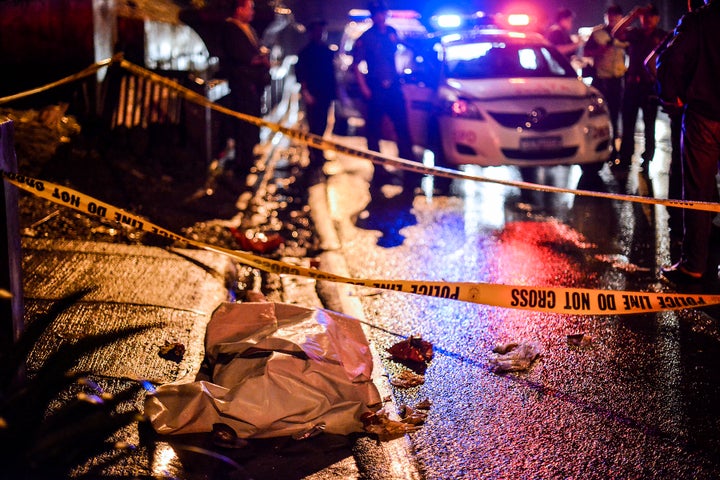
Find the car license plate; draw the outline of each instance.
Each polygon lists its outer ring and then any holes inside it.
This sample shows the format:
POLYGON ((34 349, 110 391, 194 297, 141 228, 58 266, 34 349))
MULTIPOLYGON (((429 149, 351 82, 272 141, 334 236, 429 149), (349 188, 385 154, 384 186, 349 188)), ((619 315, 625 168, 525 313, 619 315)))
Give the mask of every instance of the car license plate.
POLYGON ((522 138, 520 140, 520 151, 540 151, 558 149, 561 145, 561 137, 557 136, 553 136, 551 137, 544 137, 522 138))

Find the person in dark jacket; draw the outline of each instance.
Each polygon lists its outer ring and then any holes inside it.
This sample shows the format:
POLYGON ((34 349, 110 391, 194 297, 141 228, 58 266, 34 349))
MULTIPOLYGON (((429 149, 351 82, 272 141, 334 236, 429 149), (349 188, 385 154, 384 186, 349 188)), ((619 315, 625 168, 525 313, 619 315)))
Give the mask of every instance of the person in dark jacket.
MULTIPOLYGON (((333 65, 334 53, 326 43, 327 32, 325 20, 314 20, 308 24, 309 43, 298 53, 298 58, 295 68, 296 77, 299 84, 307 122, 310 133, 322 137, 327 127, 329 110, 336 96, 337 88, 333 65)), ((314 148, 309 148, 309 165, 303 176, 307 187, 323 182, 326 178, 323 169, 325 158, 322 150, 314 148)))
MULTIPOLYGON (((220 64, 221 74, 227 78, 230 90, 229 99, 230 103, 229 108, 238 112, 261 118, 262 98, 265 86, 270 83, 270 66, 267 53, 261 45, 254 28, 250 24, 254 16, 254 0, 237 0, 236 8, 232 16, 227 18, 222 27, 220 64)), ((223 124, 224 138, 230 139, 225 155, 225 160, 232 163, 230 167, 236 176, 243 176, 248 173, 254 162, 254 148, 259 142, 260 126, 231 116, 223 124), (234 145, 234 153, 229 152, 234 145)))
POLYGON ((560 8, 556 14, 554 23, 549 28, 546 34, 547 40, 554 45, 559 52, 564 55, 570 60, 577 54, 581 44, 580 40, 573 32, 573 26, 575 15, 570 9, 564 8, 560 8))
POLYGON ((639 111, 642 110, 645 143, 642 155, 642 166, 646 171, 654 155, 656 143, 655 136, 655 123, 657 118, 658 104, 654 76, 645 68, 644 61, 661 43, 668 33, 658 27, 660 18, 657 8, 653 4, 642 7, 636 7, 614 27, 612 36, 628 43, 628 68, 625 74, 623 99, 621 111, 622 123, 622 133, 619 157, 619 166, 630 168, 635 147, 635 129, 639 111), (629 26, 639 17, 640 25, 636 27, 629 26))
MULTIPOLYGON (((717 87, 720 81, 720 0, 710 0, 706 5, 683 16, 677 26, 673 37, 667 47, 658 55, 657 68, 659 95, 662 102, 675 108, 682 108, 682 140, 681 145, 683 185, 683 198, 688 201, 707 202, 719 202, 719 197, 716 177, 720 163, 720 91, 717 87)), ((661 271, 661 277, 680 291, 695 291, 718 283, 718 261, 711 261, 711 239, 715 212, 686 209, 683 216, 683 234, 681 260, 673 266, 661 271)))
MULTIPOLYGON (((398 33, 393 27, 387 24, 388 8, 383 1, 372 1, 368 6, 374 24, 358 38, 353 47, 353 62, 351 68, 357 80, 363 97, 367 100, 366 135, 369 150, 380 151, 379 141, 382 135, 382 121, 386 115, 393 124, 400 158, 415 161, 404 94, 401 88, 400 77, 396 69, 395 56, 400 40, 398 33), (364 61, 367 67, 366 73, 358 66, 364 61)), ((396 178, 381 166, 376 166, 371 187, 375 188, 385 184, 396 182, 396 178)), ((406 183, 417 176, 407 171, 404 177, 406 183)))

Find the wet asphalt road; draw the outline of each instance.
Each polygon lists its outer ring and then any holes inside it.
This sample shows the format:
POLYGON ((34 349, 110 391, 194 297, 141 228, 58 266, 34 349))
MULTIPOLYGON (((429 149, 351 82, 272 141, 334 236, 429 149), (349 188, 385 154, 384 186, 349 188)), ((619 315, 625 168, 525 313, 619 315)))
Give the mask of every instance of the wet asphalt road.
MULTIPOLYGON (((359 297, 371 337, 380 352, 410 335, 419 335, 434 344, 435 356, 424 373, 425 384, 410 388, 392 388, 397 405, 414 405, 426 398, 433 403, 427 423, 408 438, 422 474, 428 479, 683 478, 718 478, 720 474, 720 376, 720 332, 717 308, 618 316, 559 315, 508 309, 386 291, 360 289, 350 293, 359 297), (512 342, 535 346, 542 353, 526 372, 494 373, 490 360, 495 346, 512 342), (585 335, 585 345, 571 346, 568 335, 585 335)), ((336 156, 329 164, 329 213, 340 241, 340 252, 351 275, 358 278, 441 280, 577 287, 616 290, 663 291, 664 287, 657 279, 658 268, 671 263, 666 208, 562 194, 532 193, 532 205, 521 204, 519 188, 455 181, 451 196, 418 195, 410 201, 372 198, 365 194, 372 167, 365 161, 336 156), (344 191, 363 192, 351 198, 344 191)), ((667 197, 669 153, 666 129, 659 129, 660 146, 649 172, 618 173, 606 167, 596 176, 582 175, 578 167, 555 167, 542 170, 543 181, 561 187, 667 197)), ((497 167, 471 170, 482 176, 520 180, 517 168, 497 167)), ((398 375, 405 367, 385 357, 383 362, 390 379, 398 375)))

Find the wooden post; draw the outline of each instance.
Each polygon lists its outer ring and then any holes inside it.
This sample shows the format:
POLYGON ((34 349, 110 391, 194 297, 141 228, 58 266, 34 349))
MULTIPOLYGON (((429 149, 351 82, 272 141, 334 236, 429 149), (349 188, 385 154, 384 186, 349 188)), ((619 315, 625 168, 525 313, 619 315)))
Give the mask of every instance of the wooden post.
MULTIPOLYGON (((2 299, 0 300, 2 331, 0 339, 17 341, 24 330, 24 310, 21 259, 21 249, 18 204, 18 189, 4 180, 0 184, 0 202, 0 251, 0 288, 2 299), (7 292, 11 295, 10 299, 5 298, 7 292)), ((17 173, 17 160, 14 148, 14 135, 13 122, 6 118, 0 118, 0 169, 5 172, 17 173)))

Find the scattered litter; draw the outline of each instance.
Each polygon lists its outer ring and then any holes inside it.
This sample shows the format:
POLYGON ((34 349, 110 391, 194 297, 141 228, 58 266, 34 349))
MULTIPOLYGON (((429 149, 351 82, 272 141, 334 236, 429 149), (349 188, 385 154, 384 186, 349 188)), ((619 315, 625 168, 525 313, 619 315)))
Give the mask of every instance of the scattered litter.
POLYGON ((416 409, 406 405, 402 405, 400 412, 400 415, 402 422, 418 426, 424 424, 428 416, 428 412, 424 410, 416 409))
POLYGON ((386 440, 399 437, 408 433, 412 433, 419 430, 419 426, 404 422, 403 420, 392 420, 387 410, 384 408, 374 412, 366 412, 361 416, 361 420, 364 426, 364 430, 368 433, 377 435, 382 440, 386 440))
POLYGON ((181 362, 185 353, 185 346, 180 343, 174 343, 165 341, 165 345, 161 346, 159 352, 159 356, 164 359, 173 361, 177 363, 181 362))
POLYGON ((509 343, 497 345, 493 350, 497 355, 489 360, 492 365, 492 371, 496 373, 501 373, 517 371, 523 371, 529 369, 532 364, 541 354, 539 347, 534 344, 528 344, 509 343))
POLYGON ((392 355, 393 359, 403 361, 409 361, 421 363, 431 361, 433 357, 433 347, 431 343, 422 339, 421 337, 411 336, 403 341, 397 343, 386 350, 392 355))
POLYGON ((581 334, 571 334, 567 335, 567 343, 569 346, 584 347, 590 346, 592 343, 592 337, 586 334, 579 333, 581 334))
POLYGON ((402 388, 409 388, 420 385, 424 383, 424 376, 415 373, 409 370, 403 370, 401 373, 391 379, 390 382, 394 386, 402 388))
POLYGON ((275 250, 284 243, 283 237, 276 233, 267 235, 267 234, 261 232, 241 231, 233 227, 229 227, 230 232, 234 238, 243 250, 258 253, 267 253, 275 250))

